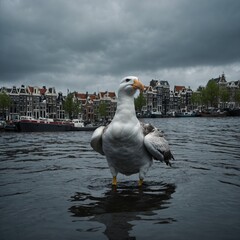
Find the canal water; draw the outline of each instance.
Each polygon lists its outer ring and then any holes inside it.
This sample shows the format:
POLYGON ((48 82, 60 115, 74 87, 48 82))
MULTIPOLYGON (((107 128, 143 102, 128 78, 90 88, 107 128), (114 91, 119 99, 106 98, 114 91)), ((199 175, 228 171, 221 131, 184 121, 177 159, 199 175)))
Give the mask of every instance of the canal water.
POLYGON ((155 162, 148 173, 143 188, 137 186, 138 175, 128 176, 118 175, 119 186, 115 189, 111 187, 111 176, 105 158, 92 150, 89 143, 92 132, 22 133, 0 133, 0 240, 21 239, 92 239, 169 239, 192 239, 196 240, 201 239, 239 239, 240 233, 240 118, 189 118, 143 119, 144 122, 150 122, 164 131, 173 152, 175 159, 171 167, 167 166, 160 162, 155 162))

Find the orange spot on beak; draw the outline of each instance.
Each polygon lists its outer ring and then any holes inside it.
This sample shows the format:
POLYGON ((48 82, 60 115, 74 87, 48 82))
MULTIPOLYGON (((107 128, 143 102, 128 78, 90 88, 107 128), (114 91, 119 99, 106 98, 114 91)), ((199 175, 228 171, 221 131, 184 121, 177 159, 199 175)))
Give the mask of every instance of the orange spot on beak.
POLYGON ((132 84, 133 89, 140 89, 138 90, 142 91, 144 90, 144 86, 139 80, 135 79, 133 85, 132 84))

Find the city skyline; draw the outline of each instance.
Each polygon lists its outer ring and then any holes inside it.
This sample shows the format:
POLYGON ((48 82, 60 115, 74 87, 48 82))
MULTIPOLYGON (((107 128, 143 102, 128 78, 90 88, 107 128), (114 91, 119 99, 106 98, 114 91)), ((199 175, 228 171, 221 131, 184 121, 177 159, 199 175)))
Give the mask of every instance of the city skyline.
MULTIPOLYGON (((56 92, 62 92, 64 96, 71 92, 86 93, 86 92, 90 94, 104 92, 113 92, 117 93, 117 90, 119 89, 104 89, 92 91, 88 91, 88 89, 85 91, 84 91, 80 89, 71 89, 71 90, 68 88, 59 90, 57 86, 49 86, 41 84, 35 85, 31 84, 27 85, 21 84, 19 86, 13 85, 9 84, 11 85, 0 85, 0 91, 2 87, 3 88, 11 88, 15 86, 16 88, 20 88, 21 86, 28 87, 37 87, 41 89, 42 88, 55 88, 56 92)), ((142 83, 147 87, 151 85, 150 84, 151 80, 166 81, 169 83, 170 89, 172 91, 174 91, 175 86, 184 86, 186 89, 189 88, 194 92, 198 90, 196 89, 199 87, 205 87, 207 84, 209 80, 217 78, 223 76, 226 80, 226 75, 223 73, 215 77, 211 78, 210 78, 207 80, 205 85, 200 85, 195 89, 192 88, 192 86, 180 84, 176 84, 172 85, 170 81, 162 79, 156 79, 153 78, 147 82, 146 81, 142 83)), ((227 82, 238 81, 240 81, 240 77, 238 80, 227 80, 227 82)))

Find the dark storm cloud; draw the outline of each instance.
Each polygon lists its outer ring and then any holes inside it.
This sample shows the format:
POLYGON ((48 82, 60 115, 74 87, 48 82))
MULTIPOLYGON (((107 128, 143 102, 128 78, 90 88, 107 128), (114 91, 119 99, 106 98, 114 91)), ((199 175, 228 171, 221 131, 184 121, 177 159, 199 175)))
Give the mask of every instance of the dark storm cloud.
POLYGON ((219 66, 240 63, 240 33, 239 28, 240 16, 239 12, 240 6, 240 0, 203 0, 199 1, 187 0, 177 0, 141 1, 137 0, 123 1, 82 1, 44 0, 40 1, 26 0, 0 0, 0 83, 9 81, 12 83, 26 79, 33 82, 43 78, 54 85, 63 85, 67 82, 75 86, 78 78, 86 87, 90 78, 98 84, 97 79, 105 79, 105 83, 109 83, 111 78, 137 73, 151 77, 162 70, 170 69, 185 69, 204 66, 219 66))
POLYGON ((140 5, 134 18, 140 19, 140 23, 135 25, 136 29, 135 35, 129 39, 134 39, 131 47, 136 54, 129 57, 129 64, 134 63, 137 67, 155 70, 156 68, 193 66, 200 65, 210 65, 227 64, 240 60, 240 49, 239 44, 240 38, 240 34, 238 22, 240 22, 240 15, 238 12, 240 5, 240 1, 178 1, 166 3, 162 1, 158 1, 158 5, 155 4, 151 5, 152 2, 156 3, 156 1, 150 1, 150 3, 145 1, 145 5, 140 5))

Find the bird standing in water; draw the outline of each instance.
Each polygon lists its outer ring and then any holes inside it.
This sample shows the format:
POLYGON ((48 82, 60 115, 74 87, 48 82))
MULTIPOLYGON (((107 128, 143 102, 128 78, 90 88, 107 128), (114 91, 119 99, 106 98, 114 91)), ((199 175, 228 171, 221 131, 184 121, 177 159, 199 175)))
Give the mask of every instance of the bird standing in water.
POLYGON ((126 175, 130 175, 139 173, 139 186, 141 186, 146 174, 154 159, 160 161, 164 161, 167 165, 171 165, 169 161, 174 158, 171 152, 167 141, 164 137, 163 133, 150 124, 143 124, 137 120, 134 103, 134 95, 137 90, 144 91, 144 85, 139 81, 137 77, 131 76, 122 79, 119 87, 118 94, 117 110, 113 119, 109 125, 97 128, 94 132, 91 139, 91 145, 93 149, 103 155, 105 155, 111 172, 113 177, 112 181, 112 185, 117 185, 117 174, 120 173, 126 175))

